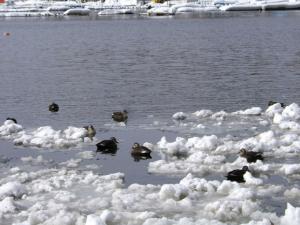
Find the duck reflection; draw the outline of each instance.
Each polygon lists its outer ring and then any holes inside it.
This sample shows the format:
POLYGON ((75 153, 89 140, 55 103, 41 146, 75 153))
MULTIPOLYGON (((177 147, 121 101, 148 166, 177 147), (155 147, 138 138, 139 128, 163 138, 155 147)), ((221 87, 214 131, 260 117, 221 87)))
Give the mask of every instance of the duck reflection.
POLYGON ((131 155, 135 162, 140 162, 138 161, 143 160, 152 159, 151 155, 137 155, 131 154, 131 155))

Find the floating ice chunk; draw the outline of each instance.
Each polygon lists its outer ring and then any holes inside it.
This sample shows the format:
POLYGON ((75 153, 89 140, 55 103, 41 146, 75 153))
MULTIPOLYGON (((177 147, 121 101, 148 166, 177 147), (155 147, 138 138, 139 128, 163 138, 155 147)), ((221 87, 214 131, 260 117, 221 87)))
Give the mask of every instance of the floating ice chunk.
POLYGON ((100 217, 105 224, 109 224, 113 223, 113 221, 115 217, 114 213, 108 210, 104 210, 101 215, 100 217))
POLYGON ((26 157, 22 157, 21 159, 23 162, 30 163, 34 165, 38 165, 50 163, 52 161, 45 160, 42 155, 40 155, 35 158, 31 156, 26 157))
POLYGON ((207 127, 202 124, 199 124, 195 127, 201 129, 203 129, 207 127))
POLYGON ((295 173, 300 173, 300 165, 298 164, 291 164, 287 165, 283 165, 280 169, 280 171, 286 175, 291 175, 295 173))
POLYGON ((174 155, 184 153, 188 151, 188 149, 185 145, 186 141, 184 138, 179 137, 178 136, 174 142, 167 142, 167 141, 165 137, 162 137, 160 141, 157 144, 158 148, 162 149, 165 153, 172 155, 174 155))
POLYGON ((15 181, 11 182, 9 182, 0 186, 0 198, 4 198, 5 197, 10 196, 14 197, 19 198, 24 194, 27 193, 25 186, 19 182, 15 181))
POLYGON ((279 123, 279 127, 282 129, 285 129, 295 131, 299 131, 300 129, 300 124, 294 121, 281 121, 283 122, 279 123))
POLYGON ((95 152, 91 151, 82 151, 84 152, 80 152, 76 154, 83 159, 93 159, 95 156, 95 152))
POLYGON ((14 145, 19 145, 36 147, 43 148, 51 148, 55 147, 60 148, 66 148, 77 145, 83 141, 84 137, 86 137, 86 129, 83 128, 69 127, 65 130, 61 130, 55 131, 52 127, 48 126, 43 126, 45 127, 40 127, 30 132, 26 131, 19 132, 17 136, 13 138, 14 145))
POLYGON ((61 163, 59 164, 67 167, 72 168, 74 168, 79 167, 79 165, 82 160, 83 159, 71 159, 69 160, 61 163))
POLYGON ((181 180, 180 183, 191 190, 195 190, 199 192, 206 192, 212 194, 216 193, 217 188, 220 184, 220 182, 218 181, 208 181, 204 179, 196 178, 191 174, 189 174, 181 180))
POLYGON ((247 171, 244 175, 243 177, 244 177, 246 184, 258 185, 262 185, 263 184, 263 180, 258 178, 253 177, 252 174, 247 171))
POLYGON ((300 190, 297 188, 293 188, 289 190, 287 190, 284 192, 284 196, 285 196, 292 199, 299 199, 300 195, 300 190))
POLYGON ((299 136, 296 134, 285 134, 281 136, 280 139, 280 143, 283 145, 291 145, 294 141, 298 140, 299 136))
POLYGON ((212 115, 211 114, 211 118, 216 120, 221 121, 225 119, 225 118, 228 114, 228 113, 224 111, 221 111, 217 112, 212 115))
POLYGON ((190 138, 187 141, 186 146, 189 148, 195 148, 200 150, 201 151, 211 151, 216 149, 218 143, 218 139, 217 136, 213 135, 209 135, 211 136, 204 136, 201 138, 196 137, 190 138))
POLYGON ((258 204, 249 200, 240 201, 232 200, 234 201, 228 200, 224 200, 226 201, 217 201, 211 202, 206 205, 204 209, 208 214, 209 218, 214 218, 223 221, 230 221, 235 220, 241 216, 249 216, 258 209, 258 204))
POLYGON ((198 163, 214 165, 219 164, 225 162, 226 158, 225 156, 219 155, 210 155, 206 153, 200 151, 192 154, 187 158, 187 162, 191 162, 198 163))
POLYGON ((250 221, 249 223, 245 224, 244 223, 240 225, 272 225, 271 220, 267 219, 263 219, 262 221, 250 221))
POLYGON ((87 219, 85 225, 106 225, 106 223, 104 223, 100 216, 94 215, 95 214, 91 214, 87 216, 87 219))
POLYGON ((298 207, 293 207, 291 204, 287 203, 287 207, 285 211, 285 215, 283 217, 282 216, 280 221, 281 221, 280 225, 299 225, 300 223, 300 208, 298 207))
POLYGON ((293 103, 290 105, 286 106, 282 113, 283 117, 291 120, 296 120, 300 119, 300 108, 297 103, 293 103))
POLYGON ((184 120, 189 116, 185 113, 181 112, 176 112, 178 113, 173 114, 172 118, 176 120, 184 120))
POLYGON ((247 109, 243 111, 243 110, 234 112, 231 114, 236 115, 260 115, 262 113, 262 109, 259 107, 253 107, 248 109, 247 109))
POLYGON ((3 214, 10 213, 14 213, 16 210, 17 209, 14 203, 13 197, 6 197, 1 201, 0 202, 0 216, 1 218, 3 214))
POLYGON ((201 111, 197 111, 193 113, 192 114, 200 118, 203 118, 211 116, 213 113, 211 110, 199 110, 201 111))
POLYGON ((280 103, 275 103, 277 104, 274 104, 270 106, 266 109, 265 113, 267 116, 272 118, 272 116, 273 118, 275 114, 281 114, 283 110, 283 108, 282 108, 280 103))
POLYGON ((159 193, 160 198, 164 200, 168 199, 172 199, 176 201, 179 201, 183 199, 188 196, 188 190, 184 185, 178 184, 164 184, 161 188, 161 189, 159 193))
POLYGON ((87 130, 84 128, 68 127, 67 129, 62 132, 64 133, 66 138, 69 139, 79 139, 85 137, 87 134, 87 130))
POLYGON ((68 191, 64 191, 60 190, 62 191, 57 191, 54 197, 55 199, 60 201, 63 202, 69 202, 75 199, 76 199, 76 195, 68 191))
POLYGON ((23 130, 22 126, 18 124, 17 124, 11 120, 6 120, 2 126, 0 126, 0 137, 4 137, 11 138, 9 137, 13 134, 15 134, 23 130))

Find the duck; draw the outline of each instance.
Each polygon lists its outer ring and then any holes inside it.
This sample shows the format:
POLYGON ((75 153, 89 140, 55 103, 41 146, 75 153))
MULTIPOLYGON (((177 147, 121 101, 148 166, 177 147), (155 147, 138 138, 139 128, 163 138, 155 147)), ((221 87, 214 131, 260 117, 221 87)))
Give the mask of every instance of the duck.
POLYGON ((96 134, 96 129, 92 126, 94 125, 90 125, 88 126, 84 126, 84 127, 87 131, 87 135, 85 136, 89 137, 93 142, 93 138, 96 134))
POLYGON ((53 103, 49 105, 49 111, 54 112, 58 112, 59 111, 59 107, 58 104, 57 104, 53 102, 51 102, 53 103))
POLYGON ((259 160, 263 161, 264 159, 263 154, 262 152, 258 152, 248 151, 244 148, 240 150, 239 153, 240 156, 246 158, 248 163, 252 163, 257 161, 258 160, 259 160))
POLYGON ((150 155, 152 151, 146 147, 141 145, 138 143, 134 143, 132 147, 132 149, 131 154, 133 155, 146 156, 150 156, 150 155))
POLYGON ((17 124, 17 120, 15 118, 7 117, 6 120, 10 120, 17 124))
POLYGON ((116 152, 117 148, 118 148, 117 144, 118 142, 115 137, 112 137, 108 140, 103 140, 95 145, 97 146, 97 151, 105 153, 116 152))
POLYGON ((117 122, 126 122, 128 118, 128 113, 125 109, 123 112, 119 111, 117 112, 113 112, 112 115, 112 119, 117 122))
POLYGON ((227 179, 227 180, 239 182, 237 183, 244 183, 245 181, 243 175, 244 177, 244 174, 248 171, 249 173, 249 169, 248 166, 243 166, 243 168, 241 170, 239 169, 228 172, 227 177, 226 175, 227 179))

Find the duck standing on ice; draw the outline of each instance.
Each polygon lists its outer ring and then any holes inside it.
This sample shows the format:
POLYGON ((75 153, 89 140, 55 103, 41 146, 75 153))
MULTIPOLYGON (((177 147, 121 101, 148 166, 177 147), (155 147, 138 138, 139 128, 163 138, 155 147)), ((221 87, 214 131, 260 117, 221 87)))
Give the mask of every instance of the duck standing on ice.
POLYGON ((249 173, 249 170, 247 166, 243 166, 243 167, 240 171, 239 169, 235 170, 229 172, 226 177, 227 177, 227 180, 234 181, 235 181, 239 183, 244 183, 245 181, 243 175, 244 177, 244 174, 248 171, 249 173))

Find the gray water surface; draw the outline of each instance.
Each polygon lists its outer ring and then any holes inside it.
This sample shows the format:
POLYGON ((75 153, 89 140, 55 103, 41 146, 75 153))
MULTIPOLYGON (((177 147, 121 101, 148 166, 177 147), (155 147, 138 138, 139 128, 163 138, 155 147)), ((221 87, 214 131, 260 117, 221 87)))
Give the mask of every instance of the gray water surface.
MULTIPOLYGON (((190 112, 203 109, 234 111, 256 106, 265 108, 269 99, 287 103, 299 102, 300 92, 300 11, 258 13, 210 13, 197 16, 186 16, 155 18, 136 17, 98 18, 81 17, 57 18, 13 18, 0 20, 0 34, 10 31, 11 36, 0 36, 0 104, 0 120, 4 121, 6 117, 15 117, 24 127, 33 128, 48 125, 56 129, 64 129, 70 125, 80 127, 92 123, 97 129, 99 139, 115 136, 123 139, 123 146, 128 152, 133 142, 157 142, 163 134, 159 131, 149 131, 142 129, 155 120, 168 121, 174 113, 179 111, 190 112), (112 111, 127 109, 129 113, 128 130, 115 128, 110 117, 112 111), (48 104, 54 101, 62 107, 59 113, 51 114, 48 110, 48 104)), ((123 171, 129 179, 129 183, 135 182, 164 183, 163 178, 147 174, 147 161, 134 162, 123 148, 122 155, 126 160, 112 156, 102 160, 104 173, 123 171)), ((4 140, 0 140, 0 149, 6 155, 11 149, 21 151, 4 140)), ((35 149, 26 149, 27 155, 38 154, 35 149)), ((167 133, 167 137, 174 138, 177 134, 167 133)))

